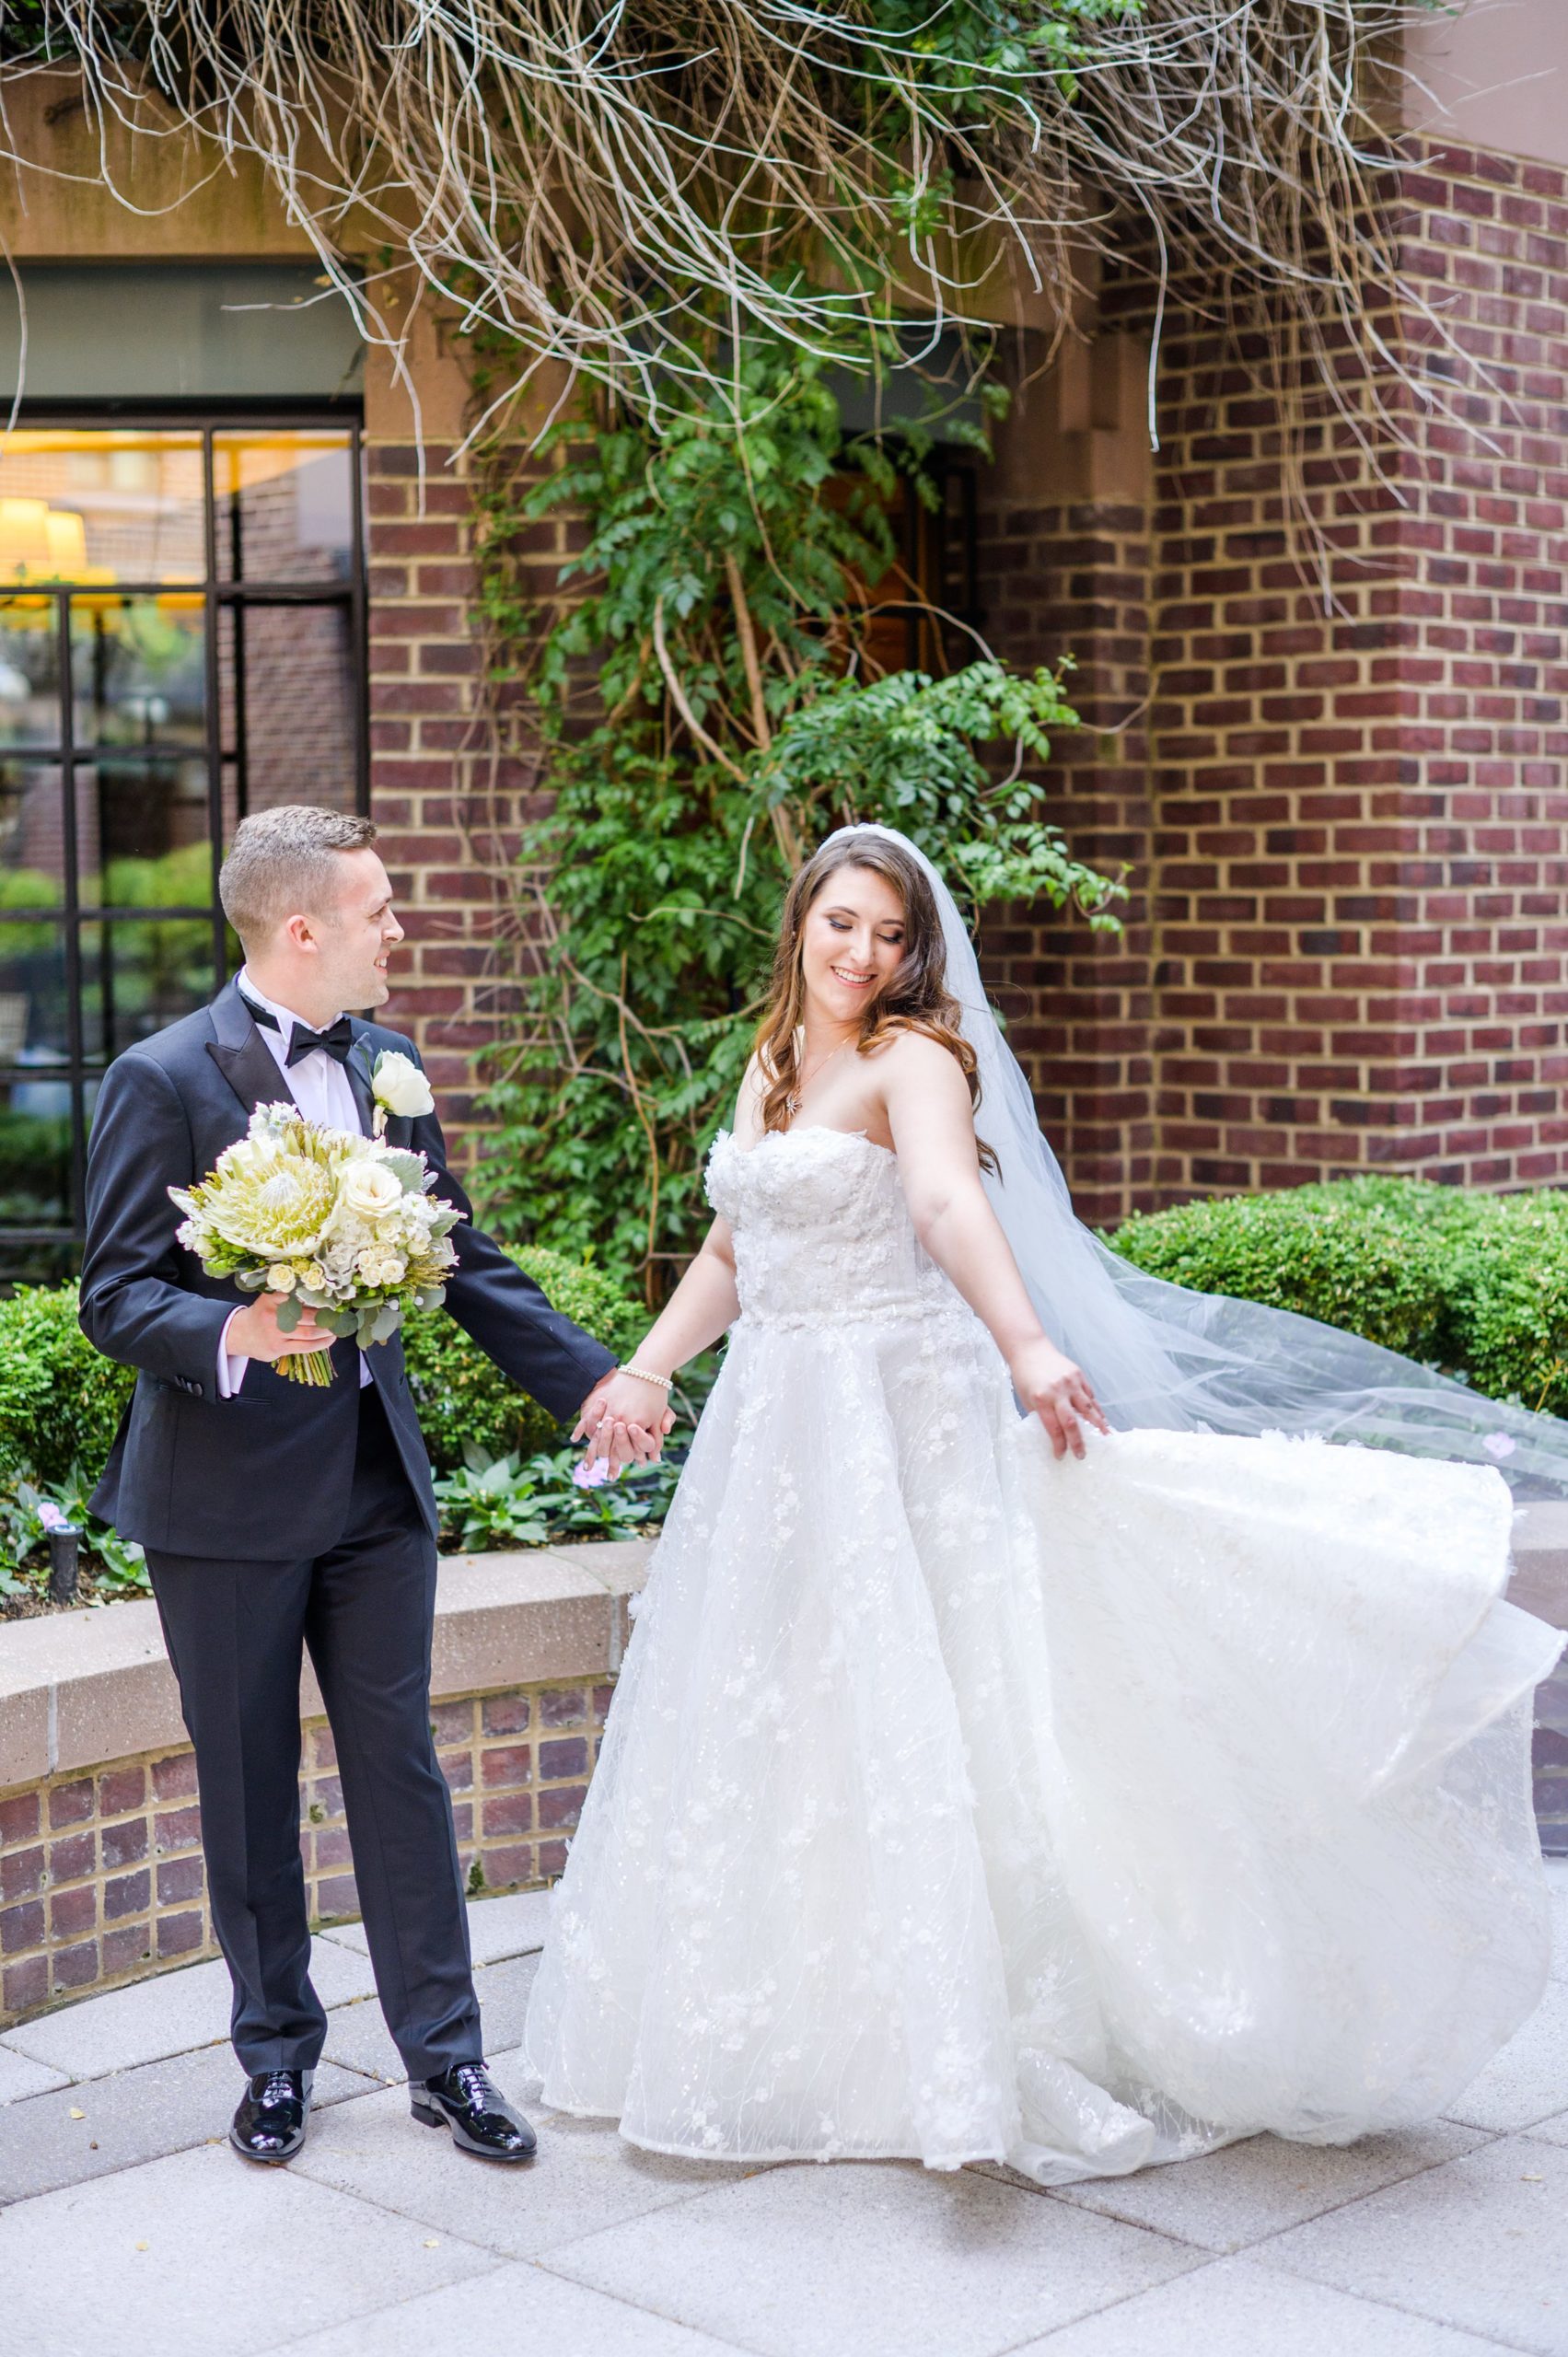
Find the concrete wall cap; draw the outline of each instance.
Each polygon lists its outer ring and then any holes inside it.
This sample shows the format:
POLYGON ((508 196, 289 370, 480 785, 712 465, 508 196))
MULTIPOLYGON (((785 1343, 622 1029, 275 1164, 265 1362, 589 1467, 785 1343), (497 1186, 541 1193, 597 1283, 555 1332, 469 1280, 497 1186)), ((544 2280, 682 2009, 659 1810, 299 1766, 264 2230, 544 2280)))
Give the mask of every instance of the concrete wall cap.
MULTIPOLYGON (((0 1791, 184 1742, 176 1683, 166 1657, 156 1604, 139 1599, 101 1608, 0 1624, 0 1791)), ((442 1558, 438 1580, 432 1678, 433 1700, 573 1678, 610 1676, 619 1668, 627 1633, 626 1599, 645 1583, 653 1542, 634 1539, 442 1558)), ((301 1685, 301 1715, 319 1718, 325 1708, 308 1665, 301 1685)))

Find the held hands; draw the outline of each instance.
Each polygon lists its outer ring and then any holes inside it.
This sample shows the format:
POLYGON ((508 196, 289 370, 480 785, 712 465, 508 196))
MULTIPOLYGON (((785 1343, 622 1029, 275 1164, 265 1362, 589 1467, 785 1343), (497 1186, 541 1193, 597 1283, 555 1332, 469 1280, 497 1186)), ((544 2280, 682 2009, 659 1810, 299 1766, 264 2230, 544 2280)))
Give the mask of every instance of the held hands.
POLYGON ((616 1371, 602 1380, 584 1403, 571 1438, 587 1442, 584 1463, 608 1461, 613 1475, 631 1463, 654 1463, 660 1457, 663 1439, 675 1422, 660 1387, 616 1371))
POLYGON ((289 1296, 274 1292, 265 1292, 258 1295, 247 1306, 234 1314, 227 1326, 226 1347, 231 1354, 270 1362, 302 1353, 330 1351, 336 1338, 329 1331, 317 1326, 314 1309, 302 1306, 297 1324, 286 1333, 278 1327, 276 1313, 289 1296))
POLYGON ((1028 1411, 1036 1413, 1051 1442, 1054 1456, 1060 1460, 1069 1448, 1080 1459, 1086 1454, 1082 1426, 1086 1422, 1102 1434, 1109 1430, 1086 1375, 1043 1337, 1019 1350, 1010 1367, 1015 1387, 1028 1411))

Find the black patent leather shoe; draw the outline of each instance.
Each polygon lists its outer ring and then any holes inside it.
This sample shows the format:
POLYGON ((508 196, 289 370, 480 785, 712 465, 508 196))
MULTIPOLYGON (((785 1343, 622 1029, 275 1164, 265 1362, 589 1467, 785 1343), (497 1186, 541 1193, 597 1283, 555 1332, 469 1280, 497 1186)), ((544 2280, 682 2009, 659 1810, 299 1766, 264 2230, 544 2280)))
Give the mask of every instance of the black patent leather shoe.
POLYGON ((411 2091, 412 2117, 431 2127, 447 2126, 458 2147, 478 2156, 509 2164, 532 2158, 537 2142, 532 2127, 499 2094, 482 2061, 458 2064, 437 2078, 412 2084, 411 2091))
POLYGON ((313 2071, 276 2070, 252 2075, 231 2124, 228 2142, 247 2160, 274 2165, 293 2159, 305 2143, 314 2074, 313 2071))

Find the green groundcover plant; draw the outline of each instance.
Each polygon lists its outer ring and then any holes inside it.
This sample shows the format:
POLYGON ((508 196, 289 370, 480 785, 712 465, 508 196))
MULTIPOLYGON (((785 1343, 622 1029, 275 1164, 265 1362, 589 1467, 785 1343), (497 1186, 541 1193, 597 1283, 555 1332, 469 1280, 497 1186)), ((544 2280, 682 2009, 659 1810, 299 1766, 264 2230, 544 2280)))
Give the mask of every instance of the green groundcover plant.
MULTIPOLYGON (((47 1578, 46 1518, 52 1507, 84 1532, 84 1588, 99 1597, 146 1591, 142 1552, 93 1516, 87 1503, 134 1385, 133 1372, 99 1353, 80 1331, 75 1284, 19 1289, 0 1303, 0 1600, 38 1591, 47 1578)), ((656 1478, 645 1473, 596 1492, 573 1488, 569 1472, 575 1458, 551 1413, 506 1378, 447 1314, 410 1319, 403 1337, 410 1383, 439 1482, 446 1533, 463 1547, 534 1543, 564 1535, 621 1535, 649 1521, 665 1492, 656 1478), (466 1490, 494 1462, 511 1468, 471 1503, 466 1490)), ((544 1247, 512 1248, 512 1256, 539 1283, 552 1304, 621 1356, 633 1347, 645 1316, 603 1271, 544 1247)))

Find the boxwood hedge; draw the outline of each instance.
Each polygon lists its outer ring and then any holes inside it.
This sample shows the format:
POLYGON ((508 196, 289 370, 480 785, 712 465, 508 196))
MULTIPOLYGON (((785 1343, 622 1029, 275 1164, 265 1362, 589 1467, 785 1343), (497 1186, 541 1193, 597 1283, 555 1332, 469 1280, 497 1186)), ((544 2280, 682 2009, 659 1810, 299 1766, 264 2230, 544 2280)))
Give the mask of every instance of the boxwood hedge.
POLYGON ((1462 1376, 1485 1393, 1559 1413, 1568 1412, 1568 1193, 1492 1195, 1411 1179, 1382 1178, 1312 1184, 1272 1194, 1195 1202, 1130 1219, 1106 1240, 1140 1268, 1199 1290, 1264 1301, 1314 1317, 1462 1376))
MULTIPOLYGON (((0 1301, 0 1482, 30 1474, 50 1484, 64 1480, 74 1465, 90 1482, 102 1466, 134 1379, 130 1371, 101 1356, 82 1335, 76 1318, 77 1288, 71 1285, 21 1288, 0 1301)), ((410 1320, 404 1332, 411 1387, 436 1471, 456 1470, 470 1443, 495 1456, 535 1451, 551 1444, 557 1427, 548 1412, 500 1373, 445 1311, 410 1320)), ((540 1247, 506 1248, 557 1307, 621 1356, 633 1348, 647 1316, 603 1272, 540 1247)))

